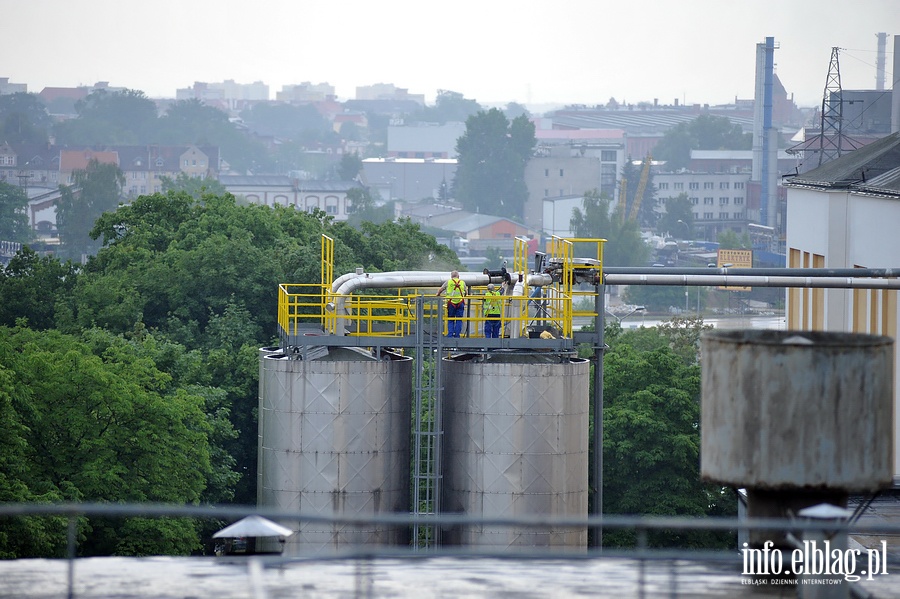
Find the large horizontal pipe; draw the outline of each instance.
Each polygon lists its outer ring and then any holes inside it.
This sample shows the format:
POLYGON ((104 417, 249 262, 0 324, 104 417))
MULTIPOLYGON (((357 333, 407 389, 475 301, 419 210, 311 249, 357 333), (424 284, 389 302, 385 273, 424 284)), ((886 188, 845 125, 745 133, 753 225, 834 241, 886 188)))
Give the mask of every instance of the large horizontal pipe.
POLYGON ((900 268, 878 268, 870 269, 842 268, 838 269, 818 268, 739 268, 661 267, 603 267, 604 274, 626 275, 657 275, 661 274, 690 275, 714 275, 767 276, 798 276, 819 278, 824 277, 900 277, 900 268))
MULTIPOLYGON (((359 289, 376 288, 441 287, 450 277, 450 273, 446 271, 396 271, 392 272, 354 274, 350 277, 342 276, 338 280, 344 279, 337 288, 332 286, 333 292, 339 295, 348 295, 359 289)), ((493 277, 486 274, 473 272, 460 272, 460 279, 469 286, 485 286, 489 283, 501 283, 503 278, 499 276, 493 277)), ((545 286, 551 284, 552 280, 550 275, 538 273, 527 274, 527 282, 529 286, 545 286)))
MULTIPOLYGON (((353 274, 340 276, 332 286, 333 292, 338 296, 335 301, 335 312, 338 316, 346 314, 345 301, 346 297, 356 291, 362 289, 378 288, 383 289, 387 288, 392 289, 426 287, 439 287, 450 278, 450 271, 397 271, 391 272, 353 274)), ((500 276, 492 277, 487 274, 472 272, 460 272, 459 276, 468 286, 486 286, 489 282, 500 283, 504 280, 500 276)), ((553 278, 548 274, 532 273, 527 275, 527 285, 538 287, 550 285, 553 278)), ((342 335, 344 327, 343 320, 338 320, 337 325, 337 334, 342 335)), ((517 277, 516 272, 511 274, 517 277)))
POLYGON ((652 274, 612 274, 604 273, 604 283, 610 285, 710 286, 753 287, 780 287, 833 288, 886 289, 900 289, 900 279, 889 279, 846 277, 773 276, 758 276, 706 274, 702 275, 652 274))

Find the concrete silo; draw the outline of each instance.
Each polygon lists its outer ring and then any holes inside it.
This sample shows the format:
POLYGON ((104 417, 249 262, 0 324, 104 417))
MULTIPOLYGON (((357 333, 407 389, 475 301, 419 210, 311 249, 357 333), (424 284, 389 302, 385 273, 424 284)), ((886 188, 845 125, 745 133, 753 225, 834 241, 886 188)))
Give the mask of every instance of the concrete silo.
MULTIPOLYGON (((332 348, 318 353, 315 359, 302 360, 287 354, 261 354, 262 372, 259 418, 260 444, 258 502, 259 506, 319 515, 368 515, 409 512, 409 453, 412 358, 385 353, 378 360, 369 352, 353 348, 332 348)), ((383 525, 356 526, 315 522, 281 522, 298 532, 287 539, 285 554, 315 553, 362 544, 402 544, 408 541, 408 528, 383 525)))
MULTIPOLYGON (((495 353, 483 358, 469 355, 445 359, 443 363, 443 460, 442 511, 489 518, 532 516, 584 517, 588 512, 588 462, 589 364, 587 360, 533 352, 523 353, 495 353)), ((469 525, 444 530, 443 543, 485 547, 545 546, 586 547, 587 531, 585 527, 534 528, 469 525)))

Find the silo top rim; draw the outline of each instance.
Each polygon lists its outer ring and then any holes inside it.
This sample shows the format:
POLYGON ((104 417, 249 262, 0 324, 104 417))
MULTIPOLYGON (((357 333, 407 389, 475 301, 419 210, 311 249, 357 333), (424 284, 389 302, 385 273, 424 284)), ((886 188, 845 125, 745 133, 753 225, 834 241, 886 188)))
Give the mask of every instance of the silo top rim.
POLYGON ((781 346, 845 347, 869 347, 881 345, 893 345, 893 338, 886 336, 857 333, 814 331, 739 329, 741 330, 716 330, 703 333, 702 337, 704 340, 756 345, 781 346))

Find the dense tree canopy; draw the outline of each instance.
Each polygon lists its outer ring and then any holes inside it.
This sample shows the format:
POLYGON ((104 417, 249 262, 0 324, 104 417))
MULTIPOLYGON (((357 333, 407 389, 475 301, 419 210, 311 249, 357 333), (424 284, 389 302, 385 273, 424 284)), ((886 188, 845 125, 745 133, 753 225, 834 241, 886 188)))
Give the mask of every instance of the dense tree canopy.
POLYGON ((475 99, 466 99, 461 93, 448 90, 438 90, 434 106, 426 106, 419 113, 410 116, 410 121, 417 122, 433 122, 443 124, 450 122, 466 122, 468 118, 483 110, 475 99))
MULTIPOLYGON (((697 360, 700 333, 709 327, 697 320, 678 320, 668 327, 623 332, 615 326, 607 338, 610 348, 604 358, 604 513, 664 516, 693 516, 732 515, 736 512, 734 496, 726 489, 701 482, 700 474, 700 368, 697 360)), ((649 534, 650 545, 689 547, 733 547, 734 539, 726 534, 710 532, 671 532, 657 531, 649 534)), ((613 531, 604 535, 604 544, 632 547, 636 542, 633 531, 613 531)))
POLYGON ((144 95, 142 91, 128 90, 121 92, 111 92, 100 88, 76 103, 77 118, 59 122, 53 128, 58 143, 66 145, 80 145, 91 146, 101 144, 111 144, 132 145, 150 142, 154 137, 157 120, 157 111, 155 103, 144 95))
POLYGON ((654 158, 666 161, 668 169, 674 170, 688 167, 690 162, 690 151, 694 149, 705 150, 748 150, 752 148, 752 133, 744 133, 740 125, 732 124, 728 117, 714 116, 704 114, 688 123, 681 123, 668 131, 654 148, 654 158))
POLYGON ((333 132, 329 123, 312 104, 296 105, 282 103, 276 104, 259 103, 248 109, 241 112, 241 118, 250 129, 262 135, 275 136, 302 142, 310 142, 320 139, 329 132, 333 132))
MULTIPOLYGON (((47 500, 130 502, 200 503, 211 479, 233 476, 224 471, 215 475, 210 443, 218 414, 207 414, 207 399, 187 387, 175 385, 171 376, 158 369, 151 356, 154 350, 98 330, 86 331, 81 338, 53 331, 37 332, 28 329, 0 327, 0 407, 5 413, 1 444, 15 449, 18 464, 0 458, 0 501, 47 500)), ((81 554, 183 554, 199 548, 198 524, 188 519, 127 519, 115 521, 93 519, 81 522, 81 554)), ((0 538, 0 554, 59 554, 65 537, 65 527, 56 530, 40 529, 41 547, 32 547, 27 530, 0 538)), ((28 522, 15 525, 28 528, 28 522)))
POLYGON ((26 247, 11 259, 5 269, 0 269, 0 326, 14 326, 19 319, 24 319, 28 326, 37 330, 57 328, 57 310, 67 311, 65 306, 70 299, 76 282, 76 270, 72 262, 63 263, 51 256, 38 256, 31 248, 26 247))
POLYGON ((468 210, 485 214, 521 219, 528 193, 524 178, 525 167, 532 154, 536 142, 534 125, 523 115, 509 122, 501 111, 495 108, 486 112, 482 111, 466 120, 466 132, 457 140, 458 166, 454 182, 455 197, 468 210))
POLYGON ((46 143, 52 125, 52 121, 44 105, 36 94, 19 92, 19 93, 0 95, 0 143, 6 142, 11 144, 24 143, 46 143))

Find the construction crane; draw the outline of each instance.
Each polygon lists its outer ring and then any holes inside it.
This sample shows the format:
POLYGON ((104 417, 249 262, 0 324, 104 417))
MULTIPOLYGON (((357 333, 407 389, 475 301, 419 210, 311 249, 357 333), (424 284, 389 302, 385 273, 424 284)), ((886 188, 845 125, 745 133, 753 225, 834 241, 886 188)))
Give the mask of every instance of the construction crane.
POLYGON ((650 169, 652 161, 652 157, 649 153, 644 159, 638 184, 629 214, 628 219, 629 220, 633 221, 637 219, 643 195, 644 195, 649 178, 650 169))

